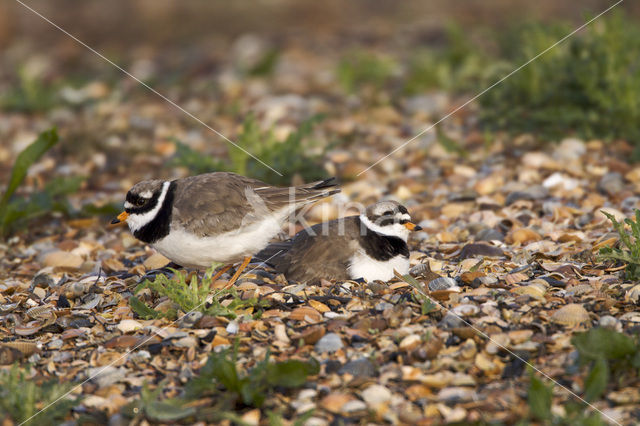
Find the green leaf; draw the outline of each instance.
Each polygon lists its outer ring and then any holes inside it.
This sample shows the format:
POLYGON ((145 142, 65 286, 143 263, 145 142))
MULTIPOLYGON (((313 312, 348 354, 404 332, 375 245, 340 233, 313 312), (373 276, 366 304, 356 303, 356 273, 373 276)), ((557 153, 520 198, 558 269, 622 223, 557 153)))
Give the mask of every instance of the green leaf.
POLYGON ((213 356, 213 361, 211 367, 211 372, 214 378, 226 388, 231 391, 239 392, 241 389, 241 384, 235 364, 230 360, 226 358, 226 353, 225 353, 211 355, 213 356))
POLYGON ((573 336, 571 341, 578 351, 581 357, 585 360, 597 360, 601 358, 608 360, 620 359, 633 354, 637 351, 635 342, 629 337, 622 333, 606 328, 595 328, 583 333, 578 333, 573 336))
POLYGON ((149 307, 143 302, 135 296, 131 296, 129 299, 129 303, 131 307, 136 314, 143 319, 154 319, 160 317, 161 313, 149 307))
POLYGON ((530 375, 530 386, 528 392, 528 400, 530 417, 544 421, 551 419, 552 389, 551 385, 548 387, 531 372, 530 375))
POLYGON ((152 401, 144 405, 146 415, 149 419, 161 422, 170 422, 179 420, 196 414, 196 407, 182 407, 163 401, 152 401))
POLYGON ((593 401, 600 397, 605 390, 609 379, 609 369, 608 362, 601 358, 594 362, 595 363, 585 381, 585 400, 589 401, 593 401))
POLYGON ((28 170, 31 165, 36 162, 50 149, 58 142, 58 136, 55 128, 41 133, 37 139, 21 152, 18 156, 14 164, 8 186, 0 201, 0 232, 2 232, 6 223, 4 219, 5 213, 9 200, 24 180, 28 170))
POLYGON ((292 388, 294 387, 298 387, 306 383, 308 376, 318 374, 319 370, 319 363, 313 358, 310 362, 305 362, 298 360, 290 360, 273 364, 269 364, 267 368, 267 379, 269 383, 274 386, 280 386, 292 388))

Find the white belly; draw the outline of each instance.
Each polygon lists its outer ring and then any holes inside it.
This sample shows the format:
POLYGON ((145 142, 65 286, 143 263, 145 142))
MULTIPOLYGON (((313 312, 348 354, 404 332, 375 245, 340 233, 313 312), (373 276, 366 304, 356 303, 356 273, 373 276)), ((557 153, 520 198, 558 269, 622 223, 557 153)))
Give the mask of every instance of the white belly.
POLYGON ((379 261, 372 258, 363 252, 359 252, 351 258, 348 270, 349 276, 353 279, 362 278, 368 281, 372 281, 376 280, 387 281, 394 277, 394 269, 402 275, 409 273, 409 259, 400 255, 398 255, 386 261, 379 261))
POLYGON ((269 242, 281 229, 281 221, 275 218, 259 222, 243 227, 241 231, 231 231, 215 236, 200 238, 181 229, 174 229, 164 238, 153 244, 155 249, 174 262, 183 266, 206 268, 210 267, 214 262, 231 263, 240 261, 245 257, 251 256, 267 246, 269 242))

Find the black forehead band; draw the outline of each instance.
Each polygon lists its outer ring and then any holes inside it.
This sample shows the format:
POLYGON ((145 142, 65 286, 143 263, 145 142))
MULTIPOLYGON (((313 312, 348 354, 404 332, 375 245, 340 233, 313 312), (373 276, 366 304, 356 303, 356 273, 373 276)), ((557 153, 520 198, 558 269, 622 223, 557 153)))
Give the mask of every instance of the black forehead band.
POLYGON ((124 210, 130 213, 143 213, 150 210, 154 208, 160 195, 160 191, 154 192, 150 200, 151 201, 146 202, 144 206, 140 207, 136 207, 136 202, 142 199, 147 200, 146 198, 141 197, 137 194, 133 193, 129 191, 126 196, 126 201, 130 203, 135 206, 124 210))

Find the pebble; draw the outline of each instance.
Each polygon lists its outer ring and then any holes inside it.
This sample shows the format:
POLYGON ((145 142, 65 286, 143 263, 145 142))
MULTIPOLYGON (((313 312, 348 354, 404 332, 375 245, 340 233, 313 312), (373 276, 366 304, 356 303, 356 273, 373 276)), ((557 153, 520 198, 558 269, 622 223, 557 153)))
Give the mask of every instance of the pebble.
POLYGON ((456 286, 457 286, 457 282, 453 279, 448 277, 438 277, 428 283, 428 287, 430 291, 447 290, 456 286))
POLYGON ((559 309, 552 314, 551 319, 554 322, 564 325, 571 326, 581 324, 589 321, 589 314, 583 306, 579 304, 571 303, 573 304, 568 304, 559 309))
POLYGON ((79 256, 75 254, 69 252, 61 251, 57 251, 49 253, 45 256, 44 261, 44 266, 59 267, 63 267, 73 269, 78 269, 83 263, 83 259, 79 256))
POLYGON ((380 302, 375 305, 375 309, 380 312, 381 312, 387 309, 395 307, 394 306, 394 305, 388 302, 382 301, 384 302, 380 302))
POLYGON ((471 243, 464 246, 461 251, 459 257, 461 260, 473 257, 481 256, 486 257, 500 257, 504 256, 504 252, 498 247, 482 243, 471 243))
POLYGON ((371 407, 388 402, 392 396, 391 392, 385 387, 379 384, 375 384, 368 387, 363 391, 361 395, 366 404, 371 407))
POLYGON ((517 201, 522 200, 527 200, 532 201, 542 199, 547 197, 549 192, 544 186, 535 185, 521 191, 515 191, 510 193, 506 198, 505 203, 507 206, 512 204, 517 201))
POLYGON ((439 328, 448 329, 459 327, 463 327, 467 325, 460 317, 449 312, 443 318, 438 324, 439 328))
POLYGON ((407 352, 411 351, 419 346, 422 342, 421 338, 418 334, 413 334, 407 336, 403 338, 398 347, 402 351, 407 352))
POLYGON ((504 235, 500 232, 492 228, 486 228, 481 230, 476 234, 475 239, 477 241, 504 241, 504 235))
POLYGON ((328 333, 318 340, 315 345, 315 351, 319 353, 334 352, 344 347, 344 345, 339 335, 332 333, 328 333))
POLYGON ((341 411, 345 413, 353 413, 363 411, 367 409, 367 405, 363 402, 359 400, 352 400, 347 402, 341 407, 341 411))
POLYGON ((473 288, 477 288, 481 286, 492 286, 496 285, 499 281, 497 277, 490 275, 488 276, 478 277, 474 279, 471 283, 471 287, 473 288))
POLYGON ((143 266, 148 270, 152 270, 159 269, 165 266, 170 263, 170 260, 161 254, 159 253, 154 253, 144 261, 143 266))
POLYGON ((127 371, 124 367, 120 368, 115 367, 110 365, 106 365, 108 366, 91 368, 87 369, 87 376, 90 377, 93 382, 97 384, 99 388, 102 388, 113 384, 125 378, 127 371))
POLYGON ((179 327, 184 328, 193 328, 198 321, 205 315, 198 311, 191 311, 184 315, 178 322, 179 327))
POLYGON ((616 172, 611 172, 604 175, 597 184, 597 188, 601 193, 609 195, 614 195, 624 190, 625 185, 623 177, 620 173, 616 172))
POLYGON ((442 402, 449 404, 472 401, 477 400, 477 394, 473 389, 460 387, 443 388, 437 395, 437 399, 442 402))
POLYGON ((355 377, 374 377, 376 374, 375 366, 373 364, 368 358, 360 358, 348 362, 338 370, 338 374, 350 374, 355 377))
POLYGON ((586 146, 584 142, 578 139, 572 138, 567 138, 562 141, 556 148, 553 153, 553 158, 558 161, 562 162, 567 161, 574 161, 580 159, 586 152, 586 146))
POLYGON ((136 330, 142 328, 142 324, 137 321, 130 319, 124 319, 118 324, 116 328, 124 334, 126 334, 136 330))
POLYGON ((614 317, 610 315, 603 315, 599 320, 598 324, 600 327, 612 329, 613 330, 622 331, 622 327, 620 321, 614 317))

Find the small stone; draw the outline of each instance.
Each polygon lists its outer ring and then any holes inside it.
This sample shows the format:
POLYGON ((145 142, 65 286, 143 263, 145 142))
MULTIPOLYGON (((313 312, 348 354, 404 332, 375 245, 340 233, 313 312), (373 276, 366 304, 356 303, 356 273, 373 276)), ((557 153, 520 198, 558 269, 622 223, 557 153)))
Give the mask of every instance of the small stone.
POLYGON ((461 260, 465 259, 479 256, 488 257, 500 257, 504 256, 503 251, 498 247, 497 247, 482 243, 471 243, 464 246, 460 253, 459 257, 461 260))
POLYGON ((457 286, 457 282, 453 279, 448 277, 438 277, 428 283, 428 287, 430 291, 447 290, 456 286, 457 286))
POLYGON ((613 195, 623 191, 625 186, 623 177, 620 173, 616 172, 611 172, 604 175, 600 180, 597 185, 597 189, 602 193, 608 195, 613 195))
POLYGON ((366 404, 371 407, 388 402, 392 396, 391 392, 385 387, 379 384, 375 384, 368 387, 363 391, 361 395, 366 404))
POLYGON ((351 374, 352 376, 361 378, 368 377, 374 377, 376 374, 375 368, 372 362, 367 358, 359 358, 359 359, 350 361, 348 362, 338 370, 338 374, 351 374))
POLYGON ((319 353, 330 352, 334 352, 342 348, 344 345, 339 335, 332 333, 328 333, 318 340, 315 345, 315 351, 319 353))
POLYGON ((551 320, 556 323, 568 326, 572 326, 587 322, 589 321, 589 315, 585 308, 581 304, 568 304, 559 309, 552 314, 551 320))
POLYGON ((63 267, 71 269, 78 269, 83 263, 83 259, 79 256, 75 254, 69 252, 61 251, 57 251, 49 253, 45 256, 44 261, 44 265, 54 267, 63 267))
POLYGON ((542 186, 537 185, 528 188, 522 191, 516 191, 509 194, 504 202, 507 206, 512 204, 517 201, 522 200, 527 200, 532 201, 542 199, 547 197, 549 192, 546 188, 542 186))
POLYGON ((52 287, 56 284, 55 283, 54 279, 48 275, 44 273, 41 273, 36 275, 33 279, 32 283, 32 287, 40 287, 47 288, 52 287))
POLYGON ((117 329, 123 333, 123 334, 127 334, 128 333, 136 330, 142 328, 142 324, 137 321, 130 319, 124 319, 117 325, 117 329))
POLYGON ((622 331, 622 326, 619 320, 614 317, 610 315, 605 315, 600 318, 598 323, 600 327, 607 328, 618 331, 622 331))
POLYGON ((422 343, 421 338, 419 335, 413 334, 414 335, 409 335, 404 338, 403 338, 398 347, 402 351, 407 352, 411 351, 416 348, 422 343))
POLYGON ((182 328, 193 328, 198 321, 205 315, 198 311, 191 311, 184 315, 178 322, 178 326, 182 328))
POLYGON ((363 402, 359 400, 351 400, 343 405, 341 411, 345 413, 354 413, 366 410, 367 409, 367 405, 363 402))
POLYGON ((471 282, 470 286, 473 288, 477 288, 483 286, 490 287, 494 286, 499 283, 497 282, 499 281, 497 277, 489 275, 490 276, 485 276, 476 278, 471 282))
POLYGON ((127 371, 124 367, 118 368, 110 365, 106 365, 108 366, 91 368, 87 369, 87 376, 90 377, 93 382, 97 384, 99 388, 102 388, 113 384, 125 378, 127 371))
POLYGON ((459 327, 463 327, 467 325, 460 317, 449 312, 443 318, 438 324, 438 327, 444 329, 449 329, 459 327))
POLYGON ((578 139, 572 138, 567 138, 562 141, 556 148, 553 153, 553 158, 558 161, 562 162, 569 161, 574 161, 580 159, 586 152, 586 146, 584 142, 578 139))
POLYGON ((504 235, 500 232, 492 228, 486 228, 479 231, 475 236, 475 241, 504 241, 504 235))
POLYGON ((145 260, 143 264, 146 269, 149 270, 159 269, 169 264, 170 260, 161 254, 159 253, 155 253, 145 260))

